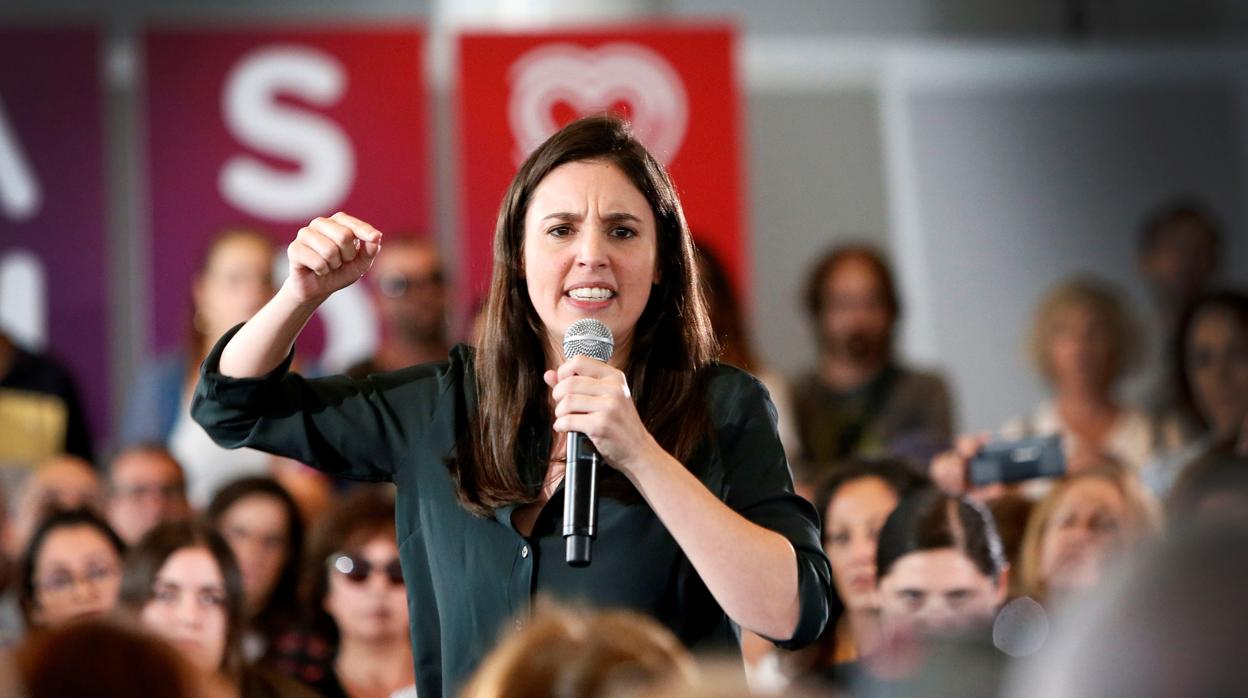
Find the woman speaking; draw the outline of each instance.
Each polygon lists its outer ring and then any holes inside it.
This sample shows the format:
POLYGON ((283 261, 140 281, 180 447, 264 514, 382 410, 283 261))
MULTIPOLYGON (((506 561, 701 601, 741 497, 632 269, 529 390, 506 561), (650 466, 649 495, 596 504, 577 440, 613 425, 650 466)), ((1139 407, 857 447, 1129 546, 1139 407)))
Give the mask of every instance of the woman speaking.
POLYGON ((203 364, 191 413, 221 446, 251 447, 298 459, 336 476, 397 483, 397 538, 407 590, 419 695, 455 695, 507 623, 522 624, 536 595, 593 606, 633 609, 653 616, 693 649, 730 647, 741 627, 794 649, 816 638, 826 623, 830 575, 814 508, 795 495, 768 394, 752 376, 714 361, 715 343, 698 283, 691 239, 674 188, 665 171, 618 119, 601 115, 575 121, 549 138, 523 163, 504 199, 495 234, 493 272, 479 348, 455 347, 447 361, 359 379, 332 377, 310 380, 288 372, 294 340, 321 301, 363 276, 382 247, 382 233, 344 212, 312 221, 288 247, 290 274, 275 297, 249 320, 220 339, 203 364), (567 566, 561 530, 565 440, 570 431, 586 435, 609 467, 600 472, 597 538, 590 566, 567 566), (569 325, 582 318, 599 319, 615 337, 615 351, 607 363, 580 355, 565 361, 561 344, 569 325))

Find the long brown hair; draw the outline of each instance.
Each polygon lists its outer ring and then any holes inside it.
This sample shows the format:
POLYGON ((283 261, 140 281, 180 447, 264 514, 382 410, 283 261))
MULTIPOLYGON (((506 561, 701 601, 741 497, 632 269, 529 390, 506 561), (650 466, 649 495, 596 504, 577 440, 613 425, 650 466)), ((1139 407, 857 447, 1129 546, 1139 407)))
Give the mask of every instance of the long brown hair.
POLYGON ((665 170, 633 136, 627 123, 615 116, 599 115, 576 120, 550 137, 527 158, 513 180, 500 210, 495 230, 493 276, 483 312, 484 327, 475 359, 478 408, 467 413, 469 444, 463 439, 451 467, 461 502, 474 513, 486 516, 493 507, 536 499, 550 454, 534 451, 554 419, 542 375, 547 365, 546 331, 531 302, 522 272, 525 215, 534 190, 551 171, 565 163, 592 160, 609 162, 619 168, 646 198, 656 218, 658 279, 635 328, 625 373, 642 421, 662 447, 683 463, 687 461, 706 430, 706 411, 699 383, 702 369, 715 358, 715 341, 699 284, 692 241, 676 191, 665 170))
POLYGON ((182 549, 203 548, 213 557, 223 578, 225 593, 226 638, 220 671, 225 676, 238 680, 243 669, 242 637, 246 620, 245 615, 241 575, 235 558, 227 543, 215 529, 200 521, 189 520, 164 523, 151 530, 128 552, 121 586, 119 606, 137 617, 153 598, 153 588, 158 574, 170 557, 182 549))

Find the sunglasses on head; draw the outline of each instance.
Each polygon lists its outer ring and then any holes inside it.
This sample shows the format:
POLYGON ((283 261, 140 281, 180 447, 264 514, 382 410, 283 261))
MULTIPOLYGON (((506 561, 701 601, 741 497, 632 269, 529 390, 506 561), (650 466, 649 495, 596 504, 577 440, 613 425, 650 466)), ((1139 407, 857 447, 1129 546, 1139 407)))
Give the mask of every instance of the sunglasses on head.
POLYGON ((365 558, 344 553, 335 553, 329 557, 328 562, 331 568, 341 574, 354 583, 364 583, 375 570, 382 573, 392 585, 400 586, 404 583, 401 565, 398 558, 394 558, 384 565, 376 565, 365 558))

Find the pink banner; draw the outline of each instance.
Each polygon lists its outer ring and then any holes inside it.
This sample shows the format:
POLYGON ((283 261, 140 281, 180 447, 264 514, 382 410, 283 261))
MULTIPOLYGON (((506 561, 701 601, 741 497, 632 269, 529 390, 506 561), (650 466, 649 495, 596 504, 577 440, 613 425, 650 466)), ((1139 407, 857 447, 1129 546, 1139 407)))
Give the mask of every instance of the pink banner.
POLYGON ((462 217, 461 273, 475 296, 484 293, 491 266, 491 242, 498 209, 511 178, 528 153, 561 126, 582 115, 608 110, 628 116, 638 137, 668 169, 677 185, 693 235, 724 263, 740 292, 747 289, 748 240, 744 226, 744 196, 741 172, 741 121, 733 54, 735 31, 723 25, 655 25, 591 30, 530 33, 469 34, 460 39, 460 73, 457 126, 460 132, 462 217))
POLYGON ((45 350, 73 372, 93 431, 102 434, 109 426, 108 244, 105 231, 102 92, 100 82, 100 40, 95 31, 39 31, 0 30, 0 305, 4 310, 6 332, 28 347, 45 350))
MULTIPOLYGON (((427 233, 431 212, 427 172, 421 29, 409 26, 364 28, 354 26, 346 29, 154 30, 146 35, 146 115, 150 180, 153 337, 157 351, 177 346, 189 321, 191 278, 209 239, 224 228, 242 226, 268 231, 283 246, 313 217, 346 210, 391 233, 427 233)), ((312 328, 313 354, 344 333, 323 312, 321 326, 312 328)))

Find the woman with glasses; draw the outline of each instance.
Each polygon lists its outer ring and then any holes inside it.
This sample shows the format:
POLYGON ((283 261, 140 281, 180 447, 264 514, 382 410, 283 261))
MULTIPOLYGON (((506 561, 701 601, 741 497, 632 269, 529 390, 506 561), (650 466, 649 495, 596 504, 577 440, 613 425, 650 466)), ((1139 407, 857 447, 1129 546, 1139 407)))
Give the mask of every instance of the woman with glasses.
POLYGON ((121 570, 125 547, 120 537, 97 515, 86 508, 53 513, 38 526, 30 539, 21 561, 19 573, 19 603, 23 618, 28 628, 33 630, 54 628, 74 619, 105 614, 111 611, 117 603, 121 579, 121 570))
POLYGON ((383 488, 368 486, 354 489, 323 516, 311 532, 299 594, 310 626, 302 637, 287 636, 277 639, 277 648, 285 654, 275 658, 275 667, 303 681, 323 696, 361 698, 415 695, 415 677, 408 628, 408 610, 395 533, 393 497, 383 488))
POLYGON ((198 673, 203 695, 249 698, 274 697, 302 698, 313 695, 297 682, 247 666, 242 653, 242 638, 245 626, 245 602, 239 570, 229 546, 216 531, 198 522, 185 521, 162 524, 148 533, 131 551, 127 558, 121 592, 121 605, 146 627, 178 649, 198 673))

